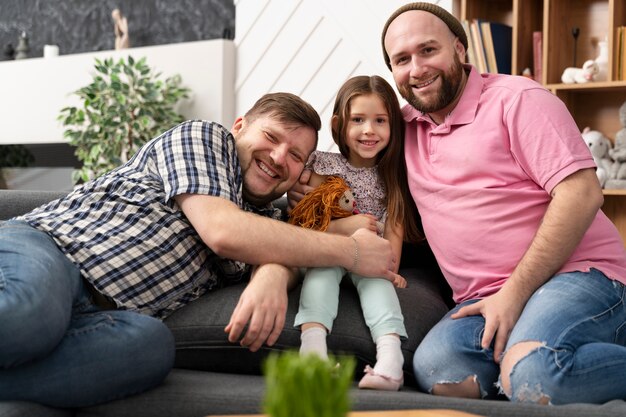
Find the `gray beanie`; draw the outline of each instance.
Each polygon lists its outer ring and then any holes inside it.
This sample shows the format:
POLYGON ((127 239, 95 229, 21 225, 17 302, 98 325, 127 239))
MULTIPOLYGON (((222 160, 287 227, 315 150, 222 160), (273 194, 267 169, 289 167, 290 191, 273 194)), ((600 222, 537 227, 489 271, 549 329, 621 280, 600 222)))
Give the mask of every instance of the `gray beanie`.
POLYGON ((415 10, 428 12, 440 18, 449 28, 454 35, 458 37, 466 51, 468 47, 468 41, 466 33, 461 23, 451 14, 446 10, 436 4, 424 2, 416 2, 407 4, 397 9, 388 19, 384 26, 381 39, 384 58, 387 66, 391 71, 390 60, 385 48, 384 41, 387 30, 392 21, 404 12, 415 10))

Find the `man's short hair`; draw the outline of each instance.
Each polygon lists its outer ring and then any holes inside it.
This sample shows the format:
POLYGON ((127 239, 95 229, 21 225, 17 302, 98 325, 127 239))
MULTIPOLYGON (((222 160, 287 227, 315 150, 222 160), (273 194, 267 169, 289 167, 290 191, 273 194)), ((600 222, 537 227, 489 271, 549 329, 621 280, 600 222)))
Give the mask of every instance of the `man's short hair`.
POLYGON ((262 96, 243 117, 250 123, 251 123, 259 117, 265 115, 274 117, 282 123, 290 125, 298 125, 312 128, 316 134, 316 143, 318 132, 321 127, 321 120, 316 110, 308 103, 299 97, 293 94, 284 92, 269 93, 262 96))

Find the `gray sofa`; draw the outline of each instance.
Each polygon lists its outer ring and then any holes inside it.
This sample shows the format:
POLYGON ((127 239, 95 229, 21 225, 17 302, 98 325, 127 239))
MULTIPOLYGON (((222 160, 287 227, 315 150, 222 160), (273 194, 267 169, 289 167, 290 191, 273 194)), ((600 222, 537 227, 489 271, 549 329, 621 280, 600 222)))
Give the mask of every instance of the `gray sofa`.
MULTIPOLYGON (((177 355, 175 368, 161 385, 153 390, 121 400, 76 410, 55 409, 31 403, 19 402, 0 402, 0 416, 61 416, 198 417, 213 414, 252 414, 261 412, 264 389, 263 378, 260 374, 260 365, 269 352, 297 347, 299 343, 299 331, 291 327, 297 306, 299 288, 290 293, 287 324, 276 345, 253 354, 237 345, 229 343, 223 330, 243 288, 243 284, 225 288, 207 295, 176 312, 165 320, 177 340, 177 355)), ((500 417, 556 416, 583 417, 626 415, 626 402, 618 400, 601 405, 575 404, 564 406, 543 406, 511 403, 505 400, 472 400, 438 397, 418 392, 415 387, 411 367, 411 355, 426 333, 448 309, 446 289, 437 266, 427 246, 405 247, 403 257, 402 272, 409 282, 409 288, 398 291, 410 338, 402 344, 405 356, 405 386, 400 392, 384 392, 353 389, 351 393, 353 410, 422 409, 442 408, 460 410, 485 416, 500 417)), ((358 299, 352 286, 344 286, 342 290, 340 309, 333 333, 327 338, 330 350, 336 352, 349 352, 357 356, 359 370, 367 363, 374 363, 375 349, 361 315, 358 299)), ((9 191, 0 189, 0 220, 12 217, 60 196, 57 192, 9 191)))

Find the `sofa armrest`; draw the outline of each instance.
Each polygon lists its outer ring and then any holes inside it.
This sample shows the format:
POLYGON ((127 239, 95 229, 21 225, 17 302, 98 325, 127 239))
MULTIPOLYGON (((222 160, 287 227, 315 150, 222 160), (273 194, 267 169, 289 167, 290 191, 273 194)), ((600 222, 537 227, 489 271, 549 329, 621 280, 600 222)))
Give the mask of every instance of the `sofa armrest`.
POLYGON ((19 190, 0 190, 0 220, 5 220, 28 212, 37 207, 67 194, 65 191, 41 191, 19 190))

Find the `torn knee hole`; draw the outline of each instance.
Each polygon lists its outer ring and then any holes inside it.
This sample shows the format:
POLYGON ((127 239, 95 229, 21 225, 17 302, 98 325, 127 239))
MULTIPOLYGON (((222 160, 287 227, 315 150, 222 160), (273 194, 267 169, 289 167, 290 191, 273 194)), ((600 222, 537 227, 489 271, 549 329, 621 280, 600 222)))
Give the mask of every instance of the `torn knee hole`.
POLYGON ((511 395, 510 377, 516 364, 533 352, 546 345, 544 342, 534 341, 527 341, 525 342, 520 342, 512 346, 504 353, 501 364, 501 387, 507 396, 511 395))
POLYGON ((436 395, 457 397, 470 398, 480 398, 480 387, 476 375, 467 377, 464 381, 445 381, 435 384, 432 389, 432 394, 436 395))
POLYGON ((532 387, 527 383, 519 388, 514 399, 519 402, 535 403, 544 405, 548 405, 550 402, 550 397, 545 395, 542 391, 540 384, 536 384, 532 387))

